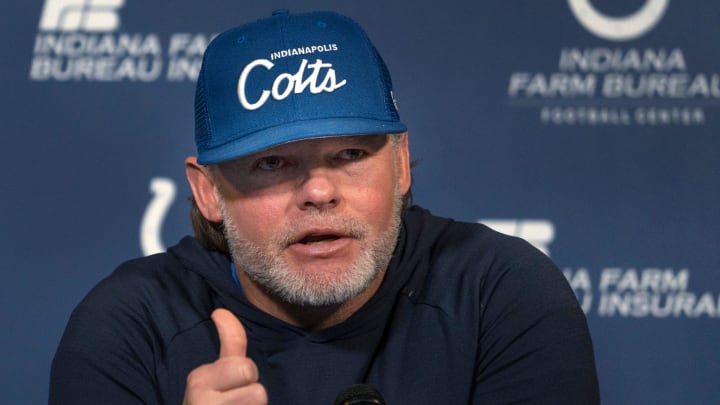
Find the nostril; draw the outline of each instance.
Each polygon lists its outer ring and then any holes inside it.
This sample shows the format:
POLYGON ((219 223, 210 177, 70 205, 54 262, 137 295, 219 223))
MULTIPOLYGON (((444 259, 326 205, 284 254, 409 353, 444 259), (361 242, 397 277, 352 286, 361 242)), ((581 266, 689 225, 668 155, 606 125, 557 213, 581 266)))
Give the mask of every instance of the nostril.
POLYGON ((309 199, 304 202, 303 206, 306 208, 310 208, 323 209, 331 208, 337 205, 337 199, 309 199))

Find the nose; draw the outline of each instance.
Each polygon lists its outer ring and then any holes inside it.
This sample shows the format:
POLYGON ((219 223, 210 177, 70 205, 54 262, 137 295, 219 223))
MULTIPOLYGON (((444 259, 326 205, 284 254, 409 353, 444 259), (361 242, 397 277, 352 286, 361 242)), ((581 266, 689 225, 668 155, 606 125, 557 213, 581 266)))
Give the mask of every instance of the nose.
POLYGON ((336 181, 333 177, 329 168, 311 168, 307 173, 299 187, 296 195, 298 207, 303 210, 313 209, 320 210, 327 210, 337 206, 340 201, 340 195, 336 181))

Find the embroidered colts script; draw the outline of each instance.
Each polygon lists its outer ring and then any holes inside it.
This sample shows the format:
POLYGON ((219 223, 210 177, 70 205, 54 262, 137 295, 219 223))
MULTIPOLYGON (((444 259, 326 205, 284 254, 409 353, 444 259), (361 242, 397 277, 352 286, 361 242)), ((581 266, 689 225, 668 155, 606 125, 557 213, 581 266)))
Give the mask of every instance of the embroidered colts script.
POLYGON ((323 92, 333 92, 346 84, 347 80, 337 81, 336 74, 331 63, 325 63, 319 58, 314 63, 308 64, 308 59, 303 59, 297 73, 281 73, 274 80, 271 89, 264 89, 256 100, 249 100, 246 91, 246 85, 254 69, 261 68, 272 71, 274 64, 268 59, 257 59, 246 66, 241 73, 238 82, 238 98, 242 106, 248 110, 256 110, 263 106, 272 94, 273 99, 280 101, 288 97, 291 93, 300 94, 307 90, 314 95, 323 92))

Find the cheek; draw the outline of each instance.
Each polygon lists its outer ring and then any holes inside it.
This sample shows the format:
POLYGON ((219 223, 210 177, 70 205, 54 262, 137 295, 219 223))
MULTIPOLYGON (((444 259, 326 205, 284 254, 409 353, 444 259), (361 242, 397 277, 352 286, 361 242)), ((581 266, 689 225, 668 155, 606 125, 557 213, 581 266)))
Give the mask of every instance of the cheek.
MULTIPOLYGON (((385 171, 385 175, 371 176, 367 176, 363 182, 363 186, 356 188, 355 198, 353 198, 356 209, 364 214, 369 221, 377 224, 382 227, 387 225, 393 212, 395 196, 396 182, 394 176, 388 175, 385 171)), ((392 170, 391 166, 388 170, 392 170)))
POLYGON ((275 229, 279 228, 278 223, 283 216, 282 211, 278 206, 277 202, 271 199, 261 198, 246 198, 246 199, 234 201, 230 207, 228 207, 229 213, 232 217, 238 231, 243 237, 249 240, 262 240, 275 229))

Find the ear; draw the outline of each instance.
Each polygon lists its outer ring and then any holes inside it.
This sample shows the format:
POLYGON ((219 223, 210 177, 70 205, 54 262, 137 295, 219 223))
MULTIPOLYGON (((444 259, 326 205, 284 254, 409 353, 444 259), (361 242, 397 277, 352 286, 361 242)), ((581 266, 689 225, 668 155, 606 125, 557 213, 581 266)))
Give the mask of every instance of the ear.
POLYGON ((412 180, 411 171, 411 167, 408 138, 408 133, 406 132, 400 136, 400 142, 395 146, 396 152, 399 175, 398 182, 399 189, 402 195, 406 195, 410 189, 412 180))
POLYGON ((199 209, 202 214, 208 221, 218 223, 223 220, 219 205, 215 184, 207 168, 197 163, 197 157, 188 157, 185 161, 185 166, 186 176, 192 191, 193 196, 199 209))

